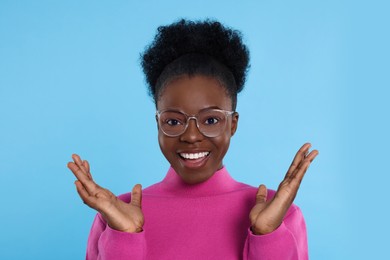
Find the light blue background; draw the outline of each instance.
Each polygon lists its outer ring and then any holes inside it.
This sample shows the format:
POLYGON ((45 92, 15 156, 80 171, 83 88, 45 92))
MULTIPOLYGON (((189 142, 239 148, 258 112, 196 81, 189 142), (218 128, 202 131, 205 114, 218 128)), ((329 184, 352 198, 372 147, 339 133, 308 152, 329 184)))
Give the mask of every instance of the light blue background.
POLYGON ((262 183, 276 190, 298 147, 309 140, 321 153, 308 171, 295 202, 302 208, 307 222, 311 259, 383 259, 387 256, 389 227, 387 217, 389 205, 389 105, 389 5, 382 1, 228 1, 126 1, 10 1, 0 0, 0 202, 1 208, 0 259, 84 259, 88 231, 95 213, 80 201, 73 185, 74 178, 66 167, 72 153, 78 153, 90 161, 95 180, 117 194, 128 192, 135 183, 141 183, 145 187, 162 179, 168 166, 158 147, 153 103, 147 95, 146 86, 139 64, 139 54, 152 39, 159 25, 171 23, 181 17, 196 19, 212 17, 242 31, 251 52, 251 67, 246 87, 239 97, 238 110, 241 116, 238 130, 224 163, 236 179, 256 186, 262 183))

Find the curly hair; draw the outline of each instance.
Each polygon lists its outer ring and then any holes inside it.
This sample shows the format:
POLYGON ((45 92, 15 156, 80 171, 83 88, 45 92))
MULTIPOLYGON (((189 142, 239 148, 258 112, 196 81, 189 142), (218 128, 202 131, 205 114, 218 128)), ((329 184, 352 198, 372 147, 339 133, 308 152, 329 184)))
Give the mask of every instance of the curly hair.
POLYGON ((227 27, 216 21, 207 20, 203 21, 191 21, 182 19, 170 25, 158 27, 156 35, 153 42, 147 47, 141 57, 141 65, 145 74, 148 87, 149 93, 153 98, 156 105, 162 89, 171 79, 183 75, 201 75, 214 77, 219 80, 226 89, 228 94, 232 99, 233 108, 235 109, 236 105, 237 94, 243 89, 247 72, 249 68, 249 51, 242 41, 242 37, 240 32, 227 27))

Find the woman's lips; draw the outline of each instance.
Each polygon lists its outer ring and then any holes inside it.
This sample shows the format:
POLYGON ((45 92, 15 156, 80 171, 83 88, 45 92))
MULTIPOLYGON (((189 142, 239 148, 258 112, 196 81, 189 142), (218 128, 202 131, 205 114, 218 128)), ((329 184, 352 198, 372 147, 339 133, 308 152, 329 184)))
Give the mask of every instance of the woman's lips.
POLYGON ((199 168, 203 166, 206 162, 209 157, 210 153, 211 152, 191 152, 193 153, 187 152, 183 152, 179 153, 180 160, 184 167, 195 169, 193 168, 199 168))
POLYGON ((206 156, 208 156, 209 152, 203 152, 189 153, 185 153, 183 152, 178 154, 184 159, 187 159, 194 160, 202 158, 206 156))

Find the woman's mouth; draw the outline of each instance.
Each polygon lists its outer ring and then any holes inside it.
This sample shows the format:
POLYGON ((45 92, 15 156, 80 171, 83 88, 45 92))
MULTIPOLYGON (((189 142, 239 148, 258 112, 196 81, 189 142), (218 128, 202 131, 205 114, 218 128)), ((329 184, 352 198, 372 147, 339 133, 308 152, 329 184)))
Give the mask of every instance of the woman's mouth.
POLYGON ((180 156, 184 159, 194 160, 202 158, 208 156, 210 152, 201 152, 197 153, 179 153, 180 156))
POLYGON ((206 162, 210 153, 211 152, 202 152, 192 153, 181 152, 179 155, 181 159, 182 164, 186 167, 191 168, 199 168, 203 166, 206 162))

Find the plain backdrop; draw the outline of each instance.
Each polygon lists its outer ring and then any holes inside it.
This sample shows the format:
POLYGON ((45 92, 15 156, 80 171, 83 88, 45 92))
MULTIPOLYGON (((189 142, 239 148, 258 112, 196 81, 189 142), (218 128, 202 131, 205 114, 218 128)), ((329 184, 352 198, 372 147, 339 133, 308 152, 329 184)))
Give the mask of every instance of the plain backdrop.
POLYGON ((231 175, 237 180, 256 186, 262 183, 273 189, 277 188, 298 148, 309 140, 320 154, 307 172, 295 202, 301 207, 307 222, 310 259, 384 259, 388 254, 389 174, 389 65, 389 4, 385 1, 264 1, 155 1, 76 1, 12 1, 0 0, 0 224, 0 259, 84 259, 87 238, 95 212, 80 201, 73 183, 75 179, 66 166, 73 152, 90 161, 94 178, 101 185, 118 194, 130 191, 134 184, 141 183, 145 187, 162 180, 169 166, 159 149, 153 102, 147 93, 145 81, 139 63, 139 55, 152 40, 158 26, 172 23, 182 17, 192 19, 213 18, 241 31, 251 52, 251 67, 245 89, 239 96, 237 110, 240 114, 239 128, 224 162, 231 175))

